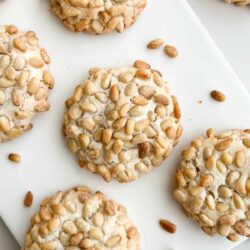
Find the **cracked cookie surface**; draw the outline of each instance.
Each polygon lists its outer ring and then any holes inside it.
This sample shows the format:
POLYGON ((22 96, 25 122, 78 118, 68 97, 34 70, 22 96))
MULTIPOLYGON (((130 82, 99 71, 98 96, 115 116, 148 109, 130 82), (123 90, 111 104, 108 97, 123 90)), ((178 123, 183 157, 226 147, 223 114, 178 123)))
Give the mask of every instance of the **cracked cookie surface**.
POLYGON ((100 175, 108 182, 113 178, 121 182, 127 182, 135 180, 143 174, 149 172, 160 165, 168 156, 177 143, 182 131, 182 126, 178 123, 181 116, 179 106, 176 97, 170 94, 167 83, 162 78, 160 72, 152 69, 149 64, 139 60, 134 63, 134 66, 113 68, 97 68, 90 70, 90 74, 89 79, 85 81, 75 89, 74 95, 66 101, 67 110, 64 116, 64 132, 70 150, 77 155, 80 161, 80 166, 85 167, 91 171, 100 175))

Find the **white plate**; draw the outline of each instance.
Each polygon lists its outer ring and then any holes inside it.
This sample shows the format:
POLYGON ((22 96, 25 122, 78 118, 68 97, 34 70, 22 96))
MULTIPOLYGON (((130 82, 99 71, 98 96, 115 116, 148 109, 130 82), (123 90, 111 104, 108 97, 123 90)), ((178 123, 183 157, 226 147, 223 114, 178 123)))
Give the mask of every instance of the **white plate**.
POLYGON ((49 11, 48 1, 40 0, 25 0, 19 1, 9 0, 0 4, 0 24, 14 23, 24 30, 31 29, 35 30, 40 38, 40 42, 48 51, 52 59, 51 69, 56 77, 56 86, 50 96, 52 107, 51 111, 40 115, 34 119, 34 129, 17 140, 0 145, 0 214, 9 228, 20 244, 22 244, 25 232, 28 227, 31 215, 36 211, 42 198, 59 190, 63 190, 77 185, 86 184, 94 190, 101 190, 127 207, 130 215, 140 230, 143 250, 168 250, 172 249, 191 250, 207 250, 211 249, 222 250, 230 249, 237 244, 228 241, 219 236, 211 238, 204 234, 193 221, 185 217, 177 203, 172 197, 174 172, 180 160, 180 151, 194 137, 200 136, 209 127, 214 127, 217 131, 221 131, 233 128, 247 128, 250 123, 250 100, 248 94, 230 67, 216 47, 188 5, 185 0, 149 0, 148 6, 135 25, 123 34, 114 34, 102 36, 93 36, 82 34, 75 34, 67 31, 49 11), (178 96, 183 113, 182 122, 184 126, 184 134, 179 144, 169 158, 164 162, 160 168, 132 183, 124 185, 115 182, 106 183, 99 177, 79 168, 74 157, 65 146, 65 142, 61 134, 61 127, 64 108, 64 100, 71 95, 75 86, 85 78, 90 67, 99 66, 113 66, 131 64, 137 58, 149 61, 153 67, 161 70, 169 81, 172 92, 178 96), (161 49, 156 51, 148 51, 145 46, 148 41, 157 37, 161 37, 178 48, 180 53, 179 58, 173 60, 166 57, 161 49), (167 218, 177 224, 178 229, 176 234, 170 235, 159 228, 158 220, 162 218, 167 218), (220 89, 228 96, 227 102, 222 104, 212 101, 209 96, 209 90, 220 89), (23 203, 24 194, 31 189, 34 195, 34 205, 30 208, 24 208, 23 203), (9 152, 18 152, 22 157, 22 162, 18 165, 12 164, 6 159, 9 152), (203 104, 196 103, 199 99, 203 100, 203 104))

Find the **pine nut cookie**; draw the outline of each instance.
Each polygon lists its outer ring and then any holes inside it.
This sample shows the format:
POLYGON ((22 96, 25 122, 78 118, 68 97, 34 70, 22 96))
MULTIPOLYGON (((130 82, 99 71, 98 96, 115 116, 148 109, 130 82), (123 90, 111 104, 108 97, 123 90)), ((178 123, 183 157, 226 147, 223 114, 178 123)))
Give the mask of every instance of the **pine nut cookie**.
POLYGON ((223 0, 228 3, 232 3, 239 6, 245 6, 250 4, 250 0, 223 0))
POLYGON ((58 16, 64 25, 72 31, 76 32, 80 32, 85 31, 92 34, 99 34, 108 33, 113 31, 122 32, 129 27, 135 22, 137 18, 146 6, 148 0, 51 0, 51 8, 54 13, 58 16))
POLYGON ((134 66, 113 68, 97 68, 90 70, 90 74, 89 79, 85 81, 75 89, 74 95, 66 101, 67 110, 64 116, 64 132, 70 150, 77 155, 80 161, 80 166, 85 167, 92 172, 99 174, 108 182, 113 178, 121 182, 127 182, 135 180, 141 175, 150 171, 160 165, 164 159, 168 157, 173 148, 177 143, 182 131, 182 127, 179 123, 180 115, 180 111, 177 98, 171 95, 167 85, 158 71, 151 69, 149 64, 139 60, 134 63, 134 66))
POLYGON ((108 200, 104 193, 99 192, 92 193, 87 187, 82 186, 63 192, 58 192, 54 195, 45 199, 42 203, 38 212, 31 218, 31 225, 26 235, 23 250, 43 249, 58 250, 98 249, 103 250, 140 250, 140 238, 138 230, 128 216, 125 208, 117 203, 113 200, 108 200))
POLYGON ((4 142, 16 138, 24 132, 32 128, 31 119, 38 112, 43 112, 48 110, 50 106, 47 99, 49 90, 53 88, 54 81, 52 76, 48 69, 50 59, 45 49, 41 48, 38 43, 38 39, 33 31, 29 31, 25 33, 21 31, 14 25, 5 25, 0 27, 0 142, 4 142))
POLYGON ((183 207, 187 215, 191 217, 198 222, 203 230, 210 235, 217 233, 228 238, 229 240, 236 241, 242 236, 250 237, 250 142, 250 130, 236 130, 230 131, 215 135, 211 129, 207 131, 207 138, 201 137, 193 141, 189 147, 183 151, 182 155, 183 159, 181 165, 176 174, 176 178, 178 186, 174 193, 175 198, 183 207))

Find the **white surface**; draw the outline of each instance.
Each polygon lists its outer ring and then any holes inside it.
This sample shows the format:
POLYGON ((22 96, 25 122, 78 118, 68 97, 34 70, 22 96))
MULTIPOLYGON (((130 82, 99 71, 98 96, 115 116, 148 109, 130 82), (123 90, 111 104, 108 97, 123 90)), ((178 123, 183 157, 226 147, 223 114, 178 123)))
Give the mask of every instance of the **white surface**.
MULTIPOLYGON (((19 17, 18 23, 24 28, 28 28, 29 18, 37 17, 32 20, 32 28, 36 30, 40 37, 44 46, 48 47, 54 62, 53 67, 57 80, 57 86, 50 98, 54 107, 50 112, 35 119, 35 128, 32 132, 13 142, 1 146, 1 155, 16 151, 22 155, 23 159, 21 166, 16 166, 3 159, 0 160, 1 171, 0 182, 1 187, 0 196, 6 197, 5 202, 0 204, 0 212, 16 237, 21 241, 23 237, 22 233, 27 226, 27 219, 36 208, 42 196, 51 192, 83 182, 94 188, 99 188, 126 205, 130 214, 140 229, 142 236, 142 249, 164 249, 168 246, 180 249, 200 249, 201 243, 204 249, 227 249, 230 243, 219 238, 209 238, 202 233, 194 223, 184 217, 176 203, 172 198, 169 191, 171 179, 173 175, 175 162, 179 159, 177 149, 161 168, 135 182, 125 186, 116 183, 106 184, 99 178, 77 168, 73 158, 63 144, 63 140, 58 132, 61 120, 59 116, 63 111, 63 101, 72 91, 72 86, 85 75, 89 66, 106 65, 110 65, 118 59, 120 64, 131 62, 129 55, 147 59, 155 66, 159 65, 161 69, 167 68, 169 82, 175 94, 179 97, 184 115, 183 120, 185 131, 179 150, 191 136, 198 136, 213 121, 213 126, 219 129, 248 126, 250 120, 246 118, 249 107, 249 97, 245 92, 222 59, 216 55, 216 50, 203 39, 206 34, 201 35, 199 24, 191 25, 192 17, 184 11, 178 0, 161 0, 158 6, 152 5, 152 1, 136 25, 125 34, 93 39, 92 37, 75 35, 65 31, 53 17, 42 11, 46 5, 45 1, 35 2, 25 0, 30 6, 35 5, 34 11, 26 15, 26 21, 19 17), (148 53, 142 46, 145 42, 157 36, 162 36, 168 39, 180 49, 181 55, 179 59, 173 62, 165 58, 161 52, 148 53), (210 102, 207 96, 209 90, 216 87, 223 89, 231 97, 225 105, 220 105, 210 102), (157 224, 157 220, 164 217, 170 218, 177 223, 179 229, 176 235, 170 236, 160 230, 157 224), (30 209, 25 209, 21 206, 24 192, 28 189, 33 190, 36 198, 34 206, 30 209), (150 13, 158 13, 159 28, 143 29, 146 21, 151 24, 150 13), (82 52, 91 55, 95 48, 95 55, 100 54, 98 58, 90 57, 82 61, 82 52), (75 54, 75 59, 81 60, 83 64, 74 63, 70 52, 75 54), (168 17, 171 22, 167 22, 163 31, 164 16, 168 17), (199 99, 203 99, 206 103, 200 106, 195 102, 199 99), (47 19, 43 17, 43 26, 39 25, 40 17, 47 14, 47 19), (117 55, 109 55, 112 47, 117 51, 117 55), (45 36, 49 26, 50 36, 45 36), (58 47, 57 37, 62 37, 58 47), (137 44, 127 43, 133 39, 137 44), (6 193, 14 195, 7 198, 6 193), (63 56, 67 58, 67 62, 63 61, 63 56), (60 43, 66 39, 68 43, 60 43), (104 51, 100 45, 106 46, 104 51), (48 179, 48 171, 52 177, 48 179), (225 113, 230 108, 230 114, 225 113), (188 231, 192 237, 187 237, 188 231), (53 177, 57 172, 58 178, 53 177), (71 38, 75 36, 73 44, 71 38), (241 103, 237 102, 240 96, 241 103), (140 196, 144 197, 138 202, 140 196), (126 56, 123 48, 126 48, 126 56), (68 69, 67 65, 73 66, 68 69), (36 12, 39 8, 40 13, 36 12)), ((15 13, 2 14, 0 9, 1 23, 13 20, 13 16, 20 12, 19 5, 27 6, 23 3, 16 5, 15 13)))
POLYGON ((226 4, 221 0, 188 0, 192 7, 195 12, 208 31, 211 36, 215 41, 219 48, 222 52, 249 91, 250 91, 250 34, 249 30, 250 24, 250 7, 242 8, 233 6, 235 5, 226 4))

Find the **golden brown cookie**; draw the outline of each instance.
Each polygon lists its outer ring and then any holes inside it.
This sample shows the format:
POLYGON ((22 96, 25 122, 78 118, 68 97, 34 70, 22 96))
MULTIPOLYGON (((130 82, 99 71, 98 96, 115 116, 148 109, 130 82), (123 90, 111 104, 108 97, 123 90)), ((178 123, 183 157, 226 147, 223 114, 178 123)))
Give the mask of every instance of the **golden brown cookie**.
POLYGON ((113 31, 122 32, 133 24, 136 20, 139 15, 143 10, 146 6, 148 0, 51 0, 51 8, 53 12, 57 15, 66 27, 72 31, 79 32, 85 31, 92 34, 101 34, 111 32, 113 31))
POLYGON ((225 0, 225 2, 230 3, 232 3, 239 6, 245 6, 250 4, 250 1, 248 0, 225 0))
POLYGON ((26 235, 23 250, 47 249, 64 250, 90 249, 117 250, 140 250, 140 237, 137 229, 129 218, 125 208, 117 203, 113 200, 108 200, 104 194, 100 192, 92 193, 86 186, 79 187, 63 192, 58 192, 54 195, 45 199, 40 206, 39 210, 32 218, 30 227, 26 235))
POLYGON ((24 132, 32 128, 31 120, 34 115, 39 112, 43 112, 48 110, 50 106, 48 102, 48 95, 49 89, 53 88, 54 80, 48 68, 50 61, 50 59, 45 49, 41 48, 38 42, 38 39, 33 31, 29 31, 25 33, 21 31, 14 25, 6 25, 4 26, 0 26, 0 142, 4 142, 15 138, 24 132))
POLYGON ((207 131, 207 138, 201 137, 193 141, 189 147, 183 151, 182 155, 183 159, 176 175, 178 186, 174 193, 175 197, 183 207, 187 214, 198 222, 204 231, 210 235, 217 233, 233 241, 238 240, 240 235, 250 237, 250 213, 249 209, 250 205, 250 130, 234 130, 215 135, 211 129, 207 131))
POLYGON ((84 166, 92 172, 99 174, 108 182, 113 178, 121 182, 128 182, 136 179, 143 174, 149 172, 160 165, 168 156, 177 143, 182 131, 182 127, 179 123, 180 115, 180 110, 178 105, 177 98, 171 95, 167 84, 163 79, 158 71, 151 69, 149 64, 141 61, 136 61, 133 66, 113 68, 91 69, 89 79, 85 81, 75 89, 73 96, 66 101, 67 110, 64 116, 64 132, 70 150, 77 155, 80 161, 80 165, 84 166))

